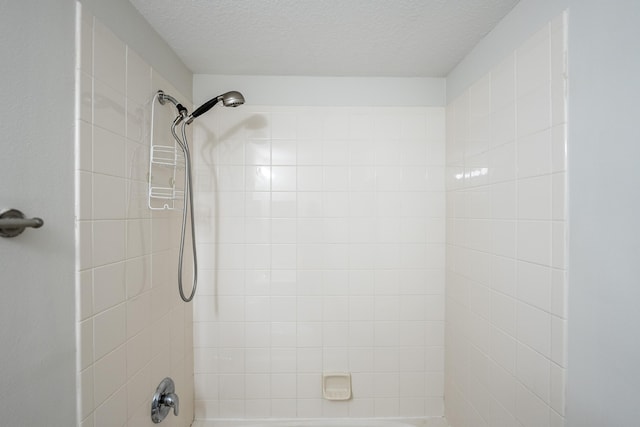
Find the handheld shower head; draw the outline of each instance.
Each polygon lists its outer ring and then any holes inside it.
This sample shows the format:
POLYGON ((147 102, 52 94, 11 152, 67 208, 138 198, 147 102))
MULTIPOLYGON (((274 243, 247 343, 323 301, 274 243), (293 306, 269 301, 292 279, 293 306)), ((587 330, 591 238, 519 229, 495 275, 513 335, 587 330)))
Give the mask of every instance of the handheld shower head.
POLYGON ((213 98, 203 104, 195 110, 192 113, 187 119, 186 123, 190 124, 194 119, 210 110, 213 107, 221 100, 225 107, 236 107, 240 105, 244 104, 245 100, 243 96, 240 92, 234 91, 230 91, 228 92, 213 98))
POLYGON ((225 107, 236 107, 244 104, 245 100, 243 96, 240 92, 234 91, 230 91, 220 96, 225 107))

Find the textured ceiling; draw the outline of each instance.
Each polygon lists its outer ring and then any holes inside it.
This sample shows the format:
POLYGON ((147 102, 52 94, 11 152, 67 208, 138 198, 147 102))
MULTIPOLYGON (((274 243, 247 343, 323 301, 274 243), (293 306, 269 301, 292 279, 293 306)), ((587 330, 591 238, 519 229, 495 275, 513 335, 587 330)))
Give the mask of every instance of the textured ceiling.
POLYGON ((245 75, 443 77, 514 7, 518 0, 130 0, 194 73, 245 75))

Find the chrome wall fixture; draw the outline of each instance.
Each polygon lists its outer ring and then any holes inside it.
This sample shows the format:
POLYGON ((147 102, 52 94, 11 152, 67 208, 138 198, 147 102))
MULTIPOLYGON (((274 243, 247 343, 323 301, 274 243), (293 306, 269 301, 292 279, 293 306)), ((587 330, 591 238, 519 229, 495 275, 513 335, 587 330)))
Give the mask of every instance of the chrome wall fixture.
POLYGON ((175 391, 175 385, 173 381, 170 377, 165 377, 158 386, 152 399, 151 412, 151 418, 154 423, 160 423, 168 414, 172 407, 176 417, 179 413, 179 399, 175 391))
POLYGON ((35 217, 30 219, 25 217, 25 215, 20 211, 16 209, 5 209, 0 212, 0 237, 15 237, 22 233, 27 227, 38 228, 44 225, 44 221, 40 218, 35 217))

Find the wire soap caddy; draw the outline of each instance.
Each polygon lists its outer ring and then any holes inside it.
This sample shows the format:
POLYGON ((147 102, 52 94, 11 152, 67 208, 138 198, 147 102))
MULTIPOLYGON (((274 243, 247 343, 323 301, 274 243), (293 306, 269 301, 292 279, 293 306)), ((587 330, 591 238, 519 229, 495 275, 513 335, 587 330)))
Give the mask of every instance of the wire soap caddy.
MULTIPOLYGON (((185 168, 185 158, 182 150, 168 132, 162 128, 156 128, 156 114, 167 115, 169 109, 162 109, 156 110, 156 103, 158 99, 157 93, 152 100, 150 147, 148 182, 148 207, 153 210, 182 210, 185 190, 184 172, 185 168)), ((166 123, 165 119, 157 121, 161 123, 166 123)))

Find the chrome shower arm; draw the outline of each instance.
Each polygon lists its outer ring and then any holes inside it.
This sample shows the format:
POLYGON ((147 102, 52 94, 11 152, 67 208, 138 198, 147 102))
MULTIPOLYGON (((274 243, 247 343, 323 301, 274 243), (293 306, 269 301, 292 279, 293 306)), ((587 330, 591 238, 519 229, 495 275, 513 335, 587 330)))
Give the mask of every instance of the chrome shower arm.
POLYGON ((187 109, 172 96, 165 93, 161 90, 158 90, 157 94, 158 96, 158 100, 161 105, 165 105, 167 101, 173 104, 177 109, 181 117, 185 118, 188 114, 187 109))

